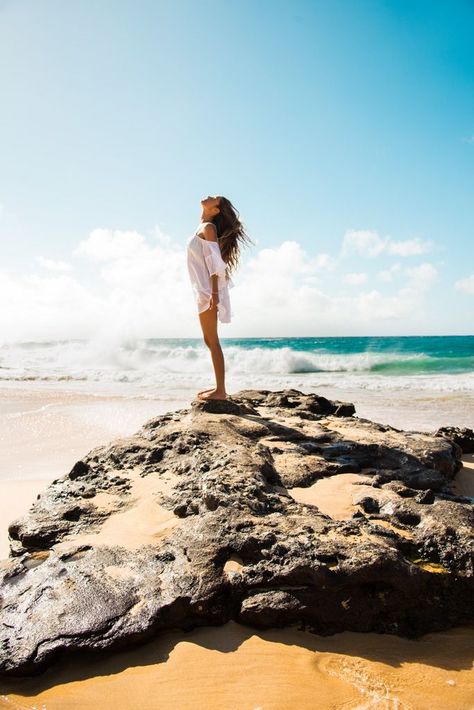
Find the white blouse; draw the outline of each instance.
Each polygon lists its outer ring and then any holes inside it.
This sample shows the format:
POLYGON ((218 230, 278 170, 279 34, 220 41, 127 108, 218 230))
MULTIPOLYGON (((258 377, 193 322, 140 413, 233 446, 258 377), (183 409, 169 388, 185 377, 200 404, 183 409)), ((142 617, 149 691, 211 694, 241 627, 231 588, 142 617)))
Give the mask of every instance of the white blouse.
POLYGON ((212 291, 211 275, 218 274, 218 285, 219 301, 217 305, 217 314, 220 321, 224 323, 229 323, 233 315, 230 302, 229 289, 235 286, 230 276, 226 279, 225 269, 226 265, 222 258, 219 243, 211 241, 199 236, 197 232, 187 241, 187 263, 189 275, 199 313, 203 312, 209 308, 212 291))

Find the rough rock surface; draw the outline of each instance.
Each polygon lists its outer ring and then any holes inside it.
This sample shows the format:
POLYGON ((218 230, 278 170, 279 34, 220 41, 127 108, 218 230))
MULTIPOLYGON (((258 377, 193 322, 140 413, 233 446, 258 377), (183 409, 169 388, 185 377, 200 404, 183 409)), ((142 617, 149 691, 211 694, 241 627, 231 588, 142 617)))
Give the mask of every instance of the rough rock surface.
POLYGON ((464 453, 474 453, 474 432, 471 428, 447 427, 442 427, 435 432, 435 436, 442 436, 455 442, 460 446, 464 453))
POLYGON ((135 435, 92 450, 64 476, 52 482, 24 517, 10 524, 11 557, 0 564, 0 672, 17 676, 41 671, 59 655, 79 649, 119 648, 147 640, 164 628, 222 624, 231 619, 257 627, 297 625, 324 636, 345 630, 390 633, 411 637, 473 620, 473 500, 451 494, 450 483, 461 466, 461 447, 455 440, 472 442, 469 431, 407 432, 357 417, 353 405, 297 391, 243 390, 226 402, 194 400, 191 407, 150 419, 135 435), (361 495, 350 519, 335 520, 314 505, 299 503, 291 489, 311 487, 318 479, 361 472, 361 495))

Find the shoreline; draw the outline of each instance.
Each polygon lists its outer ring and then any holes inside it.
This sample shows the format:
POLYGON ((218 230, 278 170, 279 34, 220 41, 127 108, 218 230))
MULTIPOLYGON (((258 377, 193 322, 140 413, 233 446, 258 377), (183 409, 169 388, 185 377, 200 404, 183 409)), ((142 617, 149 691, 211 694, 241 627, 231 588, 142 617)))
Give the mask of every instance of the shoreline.
MULTIPOLYGON (((162 391, 157 388, 141 388, 128 385, 119 394, 99 385, 95 392, 67 387, 0 387, 0 481, 10 479, 24 480, 43 479, 53 480, 72 468, 74 463, 94 448, 117 438, 133 435, 149 419, 167 412, 189 407, 196 391, 209 384, 204 380, 194 382, 193 387, 162 391)), ((400 429, 431 433, 441 426, 466 426, 474 429, 474 393, 469 394, 417 391, 393 394, 321 386, 315 389, 298 382, 291 385, 302 391, 313 391, 329 399, 355 403, 356 416, 400 429), (392 400, 387 408, 387 396, 392 400)), ((228 392, 239 391, 238 387, 228 386, 228 392)), ((256 383, 250 382, 245 388, 252 389, 256 383)))
POLYGON ((171 399, 165 400, 143 398, 129 394, 97 393, 52 389, 0 388, 0 430, 2 434, 0 452, 0 480, 53 480, 71 469, 75 462, 95 447, 102 446, 117 438, 134 434, 147 420, 171 410, 187 406, 191 403, 171 399))

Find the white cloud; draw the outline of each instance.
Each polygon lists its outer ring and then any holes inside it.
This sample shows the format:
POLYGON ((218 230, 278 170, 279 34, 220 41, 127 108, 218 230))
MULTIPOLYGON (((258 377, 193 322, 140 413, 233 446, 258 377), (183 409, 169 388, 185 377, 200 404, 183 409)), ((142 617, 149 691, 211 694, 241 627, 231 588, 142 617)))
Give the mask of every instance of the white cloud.
POLYGON ((400 263, 396 263, 391 265, 389 269, 382 270, 377 273, 377 278, 384 282, 392 282, 394 277, 402 272, 402 270, 400 263))
POLYGON ((311 260, 311 263, 316 270, 325 270, 332 271, 335 267, 337 262, 335 258, 326 253, 319 254, 311 260))
POLYGON ((76 256, 85 256, 95 261, 107 261, 119 258, 128 258, 133 257, 146 250, 144 237, 140 234, 134 231, 125 231, 97 228, 92 231, 87 239, 80 242, 78 246, 73 253, 76 256))
POLYGON ((389 241, 387 247, 387 253, 403 257, 408 256, 420 255, 431 251, 433 246, 432 242, 427 241, 423 241, 417 238, 412 239, 397 241, 389 241))
POLYGON ((369 292, 365 292, 358 295, 354 300, 352 317, 360 324, 369 325, 379 322, 399 320, 403 318, 409 319, 415 309, 418 310, 419 306, 414 298, 408 293, 400 293, 388 296, 374 288, 369 292))
POLYGON ((302 273, 312 273, 313 269, 306 253, 299 243, 295 241, 284 241, 277 249, 273 248, 266 248, 262 249, 250 260, 248 265, 251 270, 258 270, 262 268, 266 269, 272 281, 275 283, 277 277, 289 273, 293 270, 302 273))
POLYGON ((0 275, 0 297, 4 305, 0 315, 0 324, 3 337, 11 340, 38 339, 42 340, 65 337, 84 337, 91 334, 91 325, 103 317, 101 299, 97 297, 74 278, 66 274, 41 276, 35 274, 13 275, 3 271, 0 275))
MULTIPOLYGON (((58 265, 65 264, 38 256, 37 265, 51 273, 15 275, 0 271, 0 297, 4 306, 0 313, 0 333, 8 339, 40 339, 93 337, 97 334, 118 333, 128 337, 183 337, 201 334, 195 303, 186 268, 185 244, 165 235, 163 239, 152 233, 147 237, 137 232, 105 229, 94 229, 74 250, 74 256, 88 261, 84 279, 79 264, 74 276, 59 271, 58 265)), ((365 272, 350 272, 338 278, 336 259, 326 253, 310 254, 296 241, 285 241, 271 248, 255 249, 251 259, 244 250, 241 266, 233 278, 236 288, 230 290, 234 322, 219 329, 221 335, 276 336, 281 335, 348 334, 389 329, 422 322, 424 297, 436 278, 436 269, 430 262, 404 269, 394 264, 389 272, 398 276, 401 284, 394 294, 388 295, 377 289, 345 295, 338 291, 341 279, 357 287, 369 280, 365 272)))
POLYGON ((60 272, 68 272, 72 270, 72 265, 66 262, 59 260, 54 260, 50 259, 40 256, 35 258, 39 265, 51 271, 60 272))
POLYGON ((413 267, 403 267, 397 262, 388 269, 377 272, 377 278, 381 281, 386 282, 393 282, 395 277, 401 278, 406 277, 406 282, 411 288, 422 289, 429 288, 435 281, 438 273, 437 269, 428 261, 413 267))
POLYGON ((377 256, 385 250, 388 238, 382 239, 377 232, 368 230, 347 230, 343 238, 342 249, 342 255, 348 255, 353 253, 357 253, 361 255, 370 257, 377 256))
POLYGON ((346 283, 350 285, 359 285, 367 281, 367 274, 360 272, 351 272, 353 273, 348 273, 344 275, 343 280, 346 283))
POLYGON ((437 270, 430 262, 426 262, 414 267, 408 267, 403 271, 410 278, 410 287, 420 290, 425 290, 430 288, 433 284, 437 277, 437 270))
MULTIPOLYGON (((184 250, 175 244, 164 248, 153 243, 137 232, 96 229, 73 250, 76 257, 83 257, 91 262, 84 279, 63 274, 40 275, 31 273, 19 276, 0 271, 0 297, 7 307, 0 311, 0 328, 4 337, 11 339, 43 339, 92 337, 98 333, 116 331, 130 335, 178 337, 198 324, 193 308, 192 293, 187 277, 184 250)), ((39 257, 36 261, 41 268, 57 266, 57 262, 39 257)))
POLYGON ((245 318, 245 335, 280 335, 298 333, 302 335, 312 335, 316 332, 353 334, 362 332, 387 330, 393 333, 393 326, 403 327, 407 324, 424 324, 424 298, 436 276, 436 270, 429 262, 403 271, 399 266, 402 283, 396 293, 388 296, 378 289, 347 295, 337 293, 338 278, 331 275, 328 288, 324 288, 307 267, 308 261, 301 247, 295 248, 295 252, 300 254, 300 260, 288 260, 287 248, 283 244, 271 249, 262 250, 257 258, 252 260, 240 277, 238 292, 233 294, 233 304, 239 316, 245 318))
POLYGON ((172 246, 173 240, 171 236, 163 231, 157 224, 152 232, 154 238, 158 241, 160 245, 165 246, 172 246))
POLYGON ((382 237, 376 231, 370 230, 347 230, 344 236, 341 251, 341 256, 347 256, 355 253, 365 257, 376 257, 383 253, 404 257, 418 255, 428 252, 434 247, 431 241, 423 241, 418 238, 398 241, 392 240, 390 236, 382 237))
POLYGON ((469 276, 463 279, 459 280, 455 282, 455 289, 467 294, 474 294, 474 273, 469 276))

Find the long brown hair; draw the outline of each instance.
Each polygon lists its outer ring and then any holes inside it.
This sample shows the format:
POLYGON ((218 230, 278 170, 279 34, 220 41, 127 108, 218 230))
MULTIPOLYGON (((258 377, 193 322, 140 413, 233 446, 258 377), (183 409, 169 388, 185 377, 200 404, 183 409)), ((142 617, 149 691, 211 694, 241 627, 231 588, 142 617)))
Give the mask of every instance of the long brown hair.
POLYGON ((220 196, 219 206, 220 212, 212 218, 212 220, 217 230, 218 240, 222 257, 227 266, 226 270, 228 277, 238 267, 241 253, 240 249, 241 245, 253 244, 252 240, 247 235, 242 222, 238 211, 227 197, 220 196))

